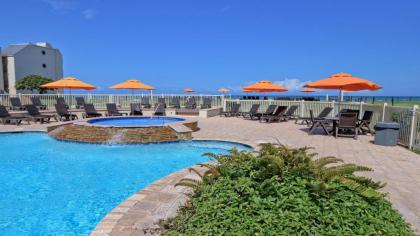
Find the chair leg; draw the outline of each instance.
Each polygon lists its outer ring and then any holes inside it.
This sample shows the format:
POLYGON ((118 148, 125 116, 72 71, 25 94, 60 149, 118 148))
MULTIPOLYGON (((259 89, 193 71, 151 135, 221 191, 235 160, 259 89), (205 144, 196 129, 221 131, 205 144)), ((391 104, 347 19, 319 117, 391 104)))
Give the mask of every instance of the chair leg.
POLYGON ((337 127, 335 127, 335 138, 338 138, 338 134, 339 128, 337 127))

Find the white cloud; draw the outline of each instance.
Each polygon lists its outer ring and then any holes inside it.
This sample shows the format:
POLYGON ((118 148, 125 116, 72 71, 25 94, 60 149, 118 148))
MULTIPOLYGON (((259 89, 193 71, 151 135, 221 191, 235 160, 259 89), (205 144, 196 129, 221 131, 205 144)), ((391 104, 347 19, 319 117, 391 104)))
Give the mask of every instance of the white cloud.
POLYGON ((73 9, 74 7, 74 2, 71 0, 43 0, 41 1, 49 5, 54 11, 61 12, 73 9))
POLYGON ((301 90, 304 85, 309 83, 312 81, 302 81, 298 79, 287 79, 287 78, 281 81, 275 81, 276 84, 278 84, 283 87, 289 90, 290 91, 296 91, 301 90))
POLYGON ((87 9, 83 11, 82 14, 84 18, 88 20, 92 19, 96 16, 97 12, 94 10, 90 9, 87 9))

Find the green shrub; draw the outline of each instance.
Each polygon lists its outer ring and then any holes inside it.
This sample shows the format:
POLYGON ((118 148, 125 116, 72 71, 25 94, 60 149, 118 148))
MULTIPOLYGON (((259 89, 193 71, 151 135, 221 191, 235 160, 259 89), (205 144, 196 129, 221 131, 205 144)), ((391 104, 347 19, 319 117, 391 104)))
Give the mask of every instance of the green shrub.
POLYGON ((229 155, 209 155, 218 161, 216 166, 207 165, 208 171, 202 174, 194 170, 200 175, 201 180, 184 179, 177 185, 183 185, 195 188, 187 205, 181 208, 177 216, 160 223, 164 235, 170 235, 354 235, 413 235, 412 231, 401 217, 384 198, 382 193, 376 192, 384 185, 365 178, 352 175, 357 171, 370 171, 370 168, 348 164, 338 164, 340 160, 333 157, 314 159, 312 154, 308 154, 308 148, 296 149, 289 149, 284 146, 265 144, 258 153, 239 152, 233 149, 229 155))

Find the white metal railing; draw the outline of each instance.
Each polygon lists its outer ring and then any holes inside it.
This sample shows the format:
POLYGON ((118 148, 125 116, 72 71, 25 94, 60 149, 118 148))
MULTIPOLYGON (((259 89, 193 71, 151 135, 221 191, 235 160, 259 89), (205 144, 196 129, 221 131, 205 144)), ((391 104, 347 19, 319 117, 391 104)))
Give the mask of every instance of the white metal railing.
POLYGON ((373 111, 373 116, 371 124, 372 129, 377 122, 386 121, 391 121, 398 122, 400 126, 399 143, 410 148, 411 149, 416 148, 420 149, 420 112, 416 107, 408 107, 388 106, 386 103, 382 104, 367 104, 363 102, 356 102, 350 103, 346 102, 338 103, 333 101, 329 102, 311 101, 293 101, 271 100, 245 100, 225 99, 224 110, 229 110, 235 102, 241 104, 240 112, 248 111, 253 104, 260 104, 259 112, 265 111, 270 104, 287 106, 296 105, 298 106, 298 114, 302 117, 309 117, 309 112, 311 109, 316 117, 325 107, 333 107, 333 114, 337 114, 342 109, 354 109, 360 111, 360 116, 362 116, 365 111, 373 111))
MULTIPOLYGON (((64 97, 68 105, 72 107, 76 104, 76 97, 83 97, 86 103, 92 103, 98 108, 105 108, 106 103, 115 103, 123 107, 129 107, 130 103, 142 102, 141 100, 147 98, 152 105, 156 103, 159 98, 163 98, 168 105, 173 97, 179 98, 181 106, 184 106, 188 98, 192 97, 196 100, 197 104, 202 104, 203 98, 210 98, 213 107, 223 107, 224 111, 229 110, 234 103, 241 103, 241 112, 249 111, 252 105, 256 103, 260 104, 260 112, 264 111, 271 104, 287 106, 297 105, 299 117, 308 117, 311 109, 316 117, 325 107, 333 107, 333 114, 337 114, 339 110, 343 108, 360 110, 361 116, 364 111, 368 110, 374 113, 371 125, 373 127, 378 121, 394 121, 400 123, 400 132, 399 143, 410 148, 416 148, 420 149, 420 112, 416 106, 412 107, 408 107, 388 106, 386 103, 382 104, 371 104, 352 102, 354 103, 343 102, 339 104, 333 101, 296 101, 274 100, 246 100, 226 99, 220 95, 183 95, 172 94, 140 95, 102 94, 20 94, 12 96, 20 97, 22 104, 31 104, 31 97, 39 97, 42 103, 52 110, 58 97, 64 97)), ((10 107, 10 95, 6 94, 0 94, 0 105, 10 107)))
MULTIPOLYGON (((150 104, 156 104, 159 98, 163 98, 168 105, 173 97, 179 98, 180 104, 182 106, 184 106, 188 98, 194 98, 197 104, 202 104, 204 98, 209 98, 211 101, 213 107, 220 107, 223 105, 223 101, 224 97, 220 95, 171 95, 166 94, 146 95, 130 95, 108 94, 71 94, 73 95, 65 94, 18 94, 16 95, 11 95, 13 97, 19 97, 23 105, 24 104, 31 104, 31 97, 39 97, 42 103, 48 107, 49 109, 53 109, 55 104, 58 97, 63 97, 68 105, 72 108, 76 103, 76 97, 83 97, 86 103, 90 103, 94 104, 98 108, 105 108, 107 103, 115 103, 123 107, 129 107, 130 103, 140 103, 142 99, 149 99, 150 104)), ((0 94, 0 105, 3 105, 7 107, 11 106, 10 102, 10 95, 7 94, 0 94)))

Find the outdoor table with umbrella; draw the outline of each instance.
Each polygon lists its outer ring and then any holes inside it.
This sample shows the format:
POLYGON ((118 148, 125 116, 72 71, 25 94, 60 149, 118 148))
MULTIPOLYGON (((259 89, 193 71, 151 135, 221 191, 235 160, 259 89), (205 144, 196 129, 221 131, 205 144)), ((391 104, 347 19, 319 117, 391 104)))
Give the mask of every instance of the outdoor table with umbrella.
MULTIPOLYGON (((40 87, 50 89, 69 89, 70 97, 72 89, 76 89, 91 90, 95 89, 96 87, 90 84, 84 82, 80 80, 73 77, 66 77, 66 78, 41 85, 40 87)), ((72 100, 71 99, 70 103, 72 104, 72 100)))
MULTIPOLYGON (((337 73, 327 78, 317 81, 308 84, 303 87, 308 88, 322 89, 335 90, 339 90, 340 94, 339 105, 339 109, 340 111, 340 106, 342 99, 342 95, 343 91, 355 91, 368 90, 373 91, 378 90, 382 88, 381 86, 375 83, 365 79, 354 77, 350 74, 346 73, 337 73)), ((335 126, 339 121, 338 117, 331 120, 335 126)))
POLYGON ((288 91, 287 89, 280 86, 270 81, 266 80, 263 80, 248 86, 243 87, 242 90, 244 92, 259 92, 263 93, 274 92, 284 92, 288 91))
POLYGON ((127 89, 131 90, 131 94, 133 98, 134 92, 134 90, 149 90, 152 96, 152 91, 156 89, 155 88, 149 85, 143 83, 138 80, 134 79, 130 79, 126 81, 112 86, 109 88, 116 89, 127 89))

